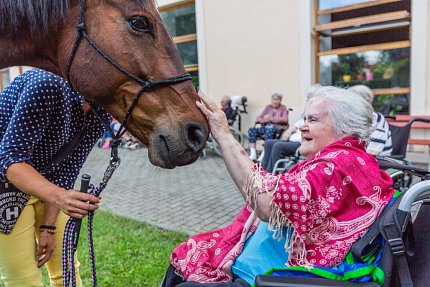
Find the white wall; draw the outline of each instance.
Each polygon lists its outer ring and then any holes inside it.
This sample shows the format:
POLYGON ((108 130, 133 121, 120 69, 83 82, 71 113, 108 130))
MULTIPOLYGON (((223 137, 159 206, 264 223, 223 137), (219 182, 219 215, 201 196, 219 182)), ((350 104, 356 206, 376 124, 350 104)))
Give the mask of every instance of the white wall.
POLYGON ((427 37, 426 55, 427 61, 423 61, 427 63, 426 66, 426 77, 422 79, 425 81, 425 93, 423 97, 423 99, 425 102, 426 110, 425 108, 425 113, 426 115, 430 115, 430 27, 429 29, 430 21, 430 1, 428 0, 422 0, 426 2, 427 14, 426 31, 427 37))
POLYGON ((293 0, 272 0, 268 1, 254 0, 218 0, 214 1, 202 0, 202 12, 204 37, 204 57, 199 57, 199 64, 205 67, 200 74, 204 79, 207 94, 218 102, 224 94, 231 95, 242 95, 248 98, 250 115, 244 116, 243 131, 253 124, 257 114, 266 104, 270 103, 270 95, 275 92, 280 92, 285 95, 283 103, 290 107, 301 109, 300 92, 301 74, 300 51, 300 9, 299 1, 293 0))
POLYGON ((430 46, 430 30, 428 26, 430 23, 430 9, 429 0, 412 0, 412 22, 411 39, 412 43, 411 54, 411 88, 410 115, 422 115, 429 114, 430 110, 429 92, 430 87, 428 83, 430 78, 429 68, 430 58, 429 52, 430 46))

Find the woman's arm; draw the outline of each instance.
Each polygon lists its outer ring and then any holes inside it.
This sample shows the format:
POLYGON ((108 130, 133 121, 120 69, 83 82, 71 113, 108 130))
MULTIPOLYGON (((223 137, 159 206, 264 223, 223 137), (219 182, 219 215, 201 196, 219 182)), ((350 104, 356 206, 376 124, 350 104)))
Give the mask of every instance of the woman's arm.
POLYGON ((36 197, 55 206, 68 215, 77 218, 82 218, 90 211, 96 210, 100 201, 98 197, 86 193, 82 193, 76 190, 70 190, 66 192, 66 190, 57 186, 46 179, 31 166, 25 163, 15 163, 10 165, 6 172, 7 179, 20 190, 25 193, 36 197))
POLYGON ((268 112, 269 108, 269 106, 266 106, 263 110, 257 117, 256 122, 259 123, 266 123, 268 122, 267 119, 269 116, 268 112))
MULTIPOLYGON (((245 193, 245 189, 248 175, 250 174, 254 163, 250 160, 248 155, 244 149, 234 138, 229 129, 225 115, 212 99, 206 97, 200 90, 199 95, 203 103, 199 102, 196 102, 197 105, 208 119, 212 135, 219 145, 221 149, 222 156, 225 162, 227 169, 236 185, 239 189, 244 199, 247 200, 247 194, 245 193)), ((263 193, 258 195, 257 202, 258 210, 255 210, 260 218, 264 220, 267 220, 270 214, 270 204, 272 197, 269 193, 263 193)))
MULTIPOLYGON (((53 253, 55 248, 55 244, 56 228, 54 229, 44 229, 40 230, 39 243, 35 252, 35 258, 37 262, 37 267, 39 268, 45 264, 49 260, 53 253)), ((43 225, 55 227, 55 223, 59 212, 58 208, 47 202, 45 202, 44 207, 44 218, 43 225)))

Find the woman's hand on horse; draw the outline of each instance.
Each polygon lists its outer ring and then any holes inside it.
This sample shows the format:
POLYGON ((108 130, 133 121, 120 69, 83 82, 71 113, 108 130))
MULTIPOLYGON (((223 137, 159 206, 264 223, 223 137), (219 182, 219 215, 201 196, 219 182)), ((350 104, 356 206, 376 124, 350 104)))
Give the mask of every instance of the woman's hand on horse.
POLYGON ((72 217, 79 219, 83 218, 88 212, 96 210, 99 206, 100 198, 90 194, 81 192, 77 190, 67 190, 69 191, 61 190, 54 204, 59 208, 66 214, 72 217))
POLYGON ((220 141, 226 140, 230 135, 234 139, 230 131, 225 113, 218 106, 213 100, 208 97, 201 91, 198 92, 199 96, 201 100, 196 102, 197 107, 201 110, 203 114, 207 117, 212 135, 215 140, 220 144, 220 141))

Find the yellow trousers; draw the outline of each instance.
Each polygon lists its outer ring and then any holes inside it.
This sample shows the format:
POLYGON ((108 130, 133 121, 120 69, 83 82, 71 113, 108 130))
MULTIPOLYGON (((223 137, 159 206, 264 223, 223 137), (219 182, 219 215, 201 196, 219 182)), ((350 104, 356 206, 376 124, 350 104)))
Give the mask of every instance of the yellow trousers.
MULTIPOLYGON (((6 287, 43 287, 41 276, 41 270, 37 268, 37 262, 35 258, 35 252, 39 239, 39 226, 43 224, 44 214, 44 203, 35 197, 31 197, 10 234, 6 234, 0 233, 0 277, 6 287)), ((56 222, 55 247, 54 253, 46 264, 50 279, 50 286, 63 287, 62 268, 62 245, 64 229, 69 216, 60 211, 56 222)), ((81 279, 79 273, 79 263, 75 255, 75 266, 77 286, 82 286, 81 279)))

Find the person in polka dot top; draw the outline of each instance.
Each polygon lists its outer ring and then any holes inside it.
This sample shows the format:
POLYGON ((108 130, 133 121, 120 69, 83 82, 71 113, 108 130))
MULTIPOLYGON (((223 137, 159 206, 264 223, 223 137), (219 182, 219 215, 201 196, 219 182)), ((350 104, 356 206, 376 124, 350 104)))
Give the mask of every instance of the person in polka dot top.
POLYGON ((247 287, 253 284, 257 275, 269 273, 276 269, 288 268, 316 274, 330 274, 329 270, 345 270, 341 266, 349 262, 345 259, 353 243, 365 233, 393 196, 392 180, 386 172, 380 169, 377 160, 365 150, 372 131, 373 110, 370 104, 350 91, 334 87, 321 87, 306 104, 303 123, 300 127, 302 142, 299 152, 307 159, 296 165, 284 174, 272 174, 262 169, 259 163, 254 164, 248 157, 245 150, 234 138, 230 132, 224 114, 214 102, 200 93, 201 102, 195 102, 208 119, 212 135, 219 145, 228 170, 246 203, 232 224, 223 228, 192 236, 173 251, 170 258, 170 266, 166 273, 162 287, 210 286, 213 282, 218 287, 247 287))
MULTIPOLYGON (((0 93, 0 183, 3 190, 13 192, 14 198, 0 198, 5 204, 4 210, 0 210, 2 224, 13 218, 19 217, 9 234, 0 233, 0 270, 1 278, 6 286, 41 286, 41 277, 39 268, 46 262, 52 286, 62 286, 62 273, 61 250, 64 228, 69 216, 81 218, 90 211, 98 208, 99 198, 72 189, 83 164, 96 142, 103 134, 103 127, 81 95, 72 89, 64 79, 49 72, 39 69, 32 69, 19 76, 0 93), (62 162, 52 166, 44 173, 44 167, 48 165, 63 146, 68 144, 86 127, 81 140, 62 162), (21 215, 17 214, 13 203, 25 205, 21 215)), ((96 108, 98 113, 109 123, 111 117, 101 108, 96 108)), ((78 274, 78 287, 81 281, 78 274)))

